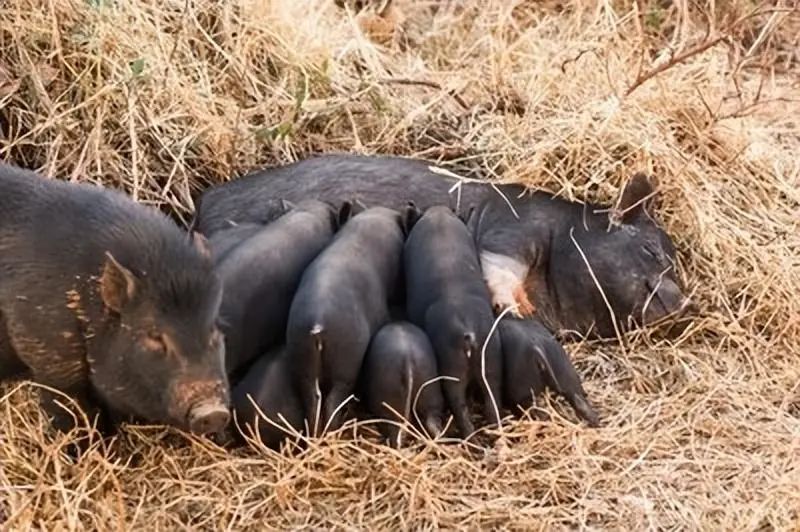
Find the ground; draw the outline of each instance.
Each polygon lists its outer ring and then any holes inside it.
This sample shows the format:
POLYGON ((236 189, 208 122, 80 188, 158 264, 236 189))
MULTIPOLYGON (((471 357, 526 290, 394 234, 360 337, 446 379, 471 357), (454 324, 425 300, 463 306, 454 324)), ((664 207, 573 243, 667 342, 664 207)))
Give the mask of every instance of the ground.
POLYGON ((0 5, 0 158, 58 178, 89 181, 120 188, 186 222, 200 189, 257 168, 321 152, 391 153, 426 157, 459 172, 523 182, 574 200, 614 201, 625 178, 642 169, 659 181, 656 215, 678 244, 681 276, 700 307, 699 317, 677 340, 669 341, 643 331, 614 342, 585 342, 566 345, 603 417, 600 429, 583 427, 563 404, 548 405, 552 421, 508 420, 500 430, 471 444, 420 442, 396 452, 379 445, 368 427, 348 430, 297 453, 251 448, 233 451, 159 427, 130 427, 75 463, 59 452, 66 438, 47 434, 30 383, 13 383, 0 390, 0 524, 12 529, 336 527, 340 528, 507 527, 524 528, 796 530, 800 521, 800 135, 800 11, 790 2, 706 2, 660 1, 618 2, 467 0, 460 2, 395 1, 380 19, 371 9, 357 16, 327 0, 148 1, 80 0, 7 0, 0 5))

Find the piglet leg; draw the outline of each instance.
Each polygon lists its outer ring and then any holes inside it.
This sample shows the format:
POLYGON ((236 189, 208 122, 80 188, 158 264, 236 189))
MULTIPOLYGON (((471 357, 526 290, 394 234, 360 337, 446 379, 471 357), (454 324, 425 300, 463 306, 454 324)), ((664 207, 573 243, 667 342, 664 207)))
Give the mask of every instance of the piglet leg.
POLYGON ((466 399, 466 383, 462 382, 445 381, 442 386, 446 400, 453 414, 456 426, 462 438, 466 438, 472 434, 475 430, 474 426, 470 418, 469 411, 466 399))
POLYGON ((352 386, 341 383, 336 383, 326 395, 324 399, 322 412, 323 412, 320 422, 324 432, 338 430, 344 424, 345 416, 348 407, 347 403, 352 386))

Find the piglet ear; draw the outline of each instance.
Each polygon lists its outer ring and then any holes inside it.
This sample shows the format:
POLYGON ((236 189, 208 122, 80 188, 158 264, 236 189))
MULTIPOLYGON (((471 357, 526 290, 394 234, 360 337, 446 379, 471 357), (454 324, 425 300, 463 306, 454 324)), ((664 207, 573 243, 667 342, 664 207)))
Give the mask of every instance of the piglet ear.
POLYGON ((630 223, 640 214, 645 212, 646 206, 645 207, 646 200, 653 196, 654 190, 653 186, 646 174, 640 172, 633 175, 624 188, 618 209, 618 215, 620 220, 624 223, 630 223))
POLYGON ((422 216, 422 212, 413 201, 409 201, 403 209, 401 213, 401 223, 403 231, 406 236, 410 233, 413 227, 422 216))
POLYGON ((100 281, 100 291, 102 299, 105 305, 116 313, 120 313, 125 306, 132 300, 137 291, 138 281, 132 272, 120 264, 113 256, 110 252, 105 252, 105 261, 100 281))
POLYGON ((468 207, 466 211, 459 215, 456 213, 459 218, 463 223, 469 227, 473 224, 475 215, 477 210, 476 206, 473 204, 468 207))
POLYGON ((340 206, 336 218, 336 222, 337 228, 340 228, 354 215, 353 210, 354 207, 352 201, 344 201, 340 206))
POLYGON ((200 255, 207 259, 211 259, 211 251, 209 243, 206 237, 201 233, 197 231, 192 231, 190 234, 190 238, 193 245, 200 255))
POLYGON ((338 227, 342 227, 347 221, 361 212, 367 209, 366 205, 358 199, 348 200, 341 203, 338 213, 338 227))
POLYGON ((296 207, 296 204, 290 201, 285 199, 281 199, 280 202, 280 206, 281 214, 284 214, 292 210, 296 207))

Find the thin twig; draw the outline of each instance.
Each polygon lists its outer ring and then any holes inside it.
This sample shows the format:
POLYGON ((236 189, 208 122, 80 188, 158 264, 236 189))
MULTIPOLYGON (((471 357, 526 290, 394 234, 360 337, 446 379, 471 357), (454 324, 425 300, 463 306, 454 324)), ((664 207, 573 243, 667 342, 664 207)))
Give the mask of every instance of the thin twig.
POLYGON ((411 86, 421 86, 447 92, 446 93, 450 96, 465 110, 468 110, 472 107, 453 89, 445 90, 441 85, 435 82, 423 80, 415 80, 404 78, 386 78, 379 80, 379 83, 384 84, 393 84, 411 86))

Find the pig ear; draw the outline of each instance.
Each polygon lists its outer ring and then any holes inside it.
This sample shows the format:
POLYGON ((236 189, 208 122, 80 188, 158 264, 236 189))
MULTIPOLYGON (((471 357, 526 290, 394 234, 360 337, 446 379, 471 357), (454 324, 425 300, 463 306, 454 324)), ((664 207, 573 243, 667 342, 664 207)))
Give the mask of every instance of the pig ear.
POLYGON ((633 175, 624 188, 618 209, 619 219, 624 223, 629 223, 636 219, 638 215, 644 212, 646 208, 645 204, 647 199, 653 195, 654 189, 647 175, 640 172, 633 175))
POLYGON ((473 221, 474 216, 476 211, 475 205, 471 205, 466 212, 460 215, 456 213, 460 220, 461 219, 463 223, 469 227, 473 221))
POLYGON ((206 237, 201 233, 197 231, 192 231, 190 234, 190 238, 192 243, 195 248, 204 258, 209 259, 211 258, 211 252, 209 243, 206 237))
POLYGON ((403 231, 406 236, 410 233, 413 227, 422 215, 421 211, 413 201, 409 201, 402 210, 401 223, 403 231))
POLYGON ((102 299, 105 305, 116 313, 120 313, 126 304, 132 300, 136 293, 138 281, 132 272, 120 264, 109 251, 105 253, 105 261, 100 281, 100 290, 102 299))
POLYGON ((281 214, 283 214, 292 210, 296 208, 296 204, 290 201, 285 199, 281 199, 280 204, 281 214))
POLYGON ((340 228, 354 215, 353 210, 354 207, 352 201, 344 201, 340 206, 338 212, 336 216, 336 222, 337 228, 340 228))
POLYGON ((549 384, 549 387, 553 388, 553 391, 557 393, 563 393, 559 377, 556 373, 546 354, 541 347, 537 346, 534 349, 534 353, 537 359, 538 365, 541 371, 545 374, 546 380, 549 384))
POLYGON ((338 227, 342 227, 347 221, 361 212, 367 209, 366 205, 358 199, 344 201, 340 206, 338 214, 338 227))

